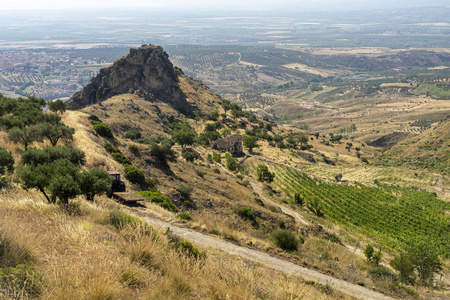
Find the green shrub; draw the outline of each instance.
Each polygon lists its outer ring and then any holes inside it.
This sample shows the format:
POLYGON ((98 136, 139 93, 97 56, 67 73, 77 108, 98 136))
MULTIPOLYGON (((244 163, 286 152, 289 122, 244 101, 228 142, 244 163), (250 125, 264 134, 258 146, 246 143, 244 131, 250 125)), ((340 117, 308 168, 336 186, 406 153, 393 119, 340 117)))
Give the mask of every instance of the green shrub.
POLYGON ((193 189, 190 185, 182 184, 180 184, 177 189, 180 193, 182 197, 186 199, 190 199, 193 189))
POLYGON ((119 230, 126 226, 127 225, 136 226, 136 224, 140 224, 142 222, 137 218, 136 218, 124 213, 117 210, 116 210, 112 212, 111 212, 108 217, 109 223, 119 230))
POLYGON ((130 159, 121 153, 115 152, 114 151, 111 155, 113 159, 120 163, 121 164, 126 166, 127 165, 132 165, 132 163, 130 159))
POLYGON ((303 206, 305 203, 305 201, 303 197, 300 193, 295 193, 294 195, 294 199, 295 203, 299 205, 299 206, 303 206))
POLYGON ((4 295, 19 295, 22 291, 26 294, 23 298, 28 299, 26 298, 30 297, 34 298, 39 296, 42 290, 42 278, 34 270, 31 266, 19 264, 18 266, 1 269, 0 267, 0 286, 5 294, 1 293, 4 295))
POLYGON ((14 169, 14 159, 12 155, 12 153, 1 147, 0 148, 0 175, 5 174, 5 170, 6 170, 11 173, 14 169))
POLYGON ((0 191, 3 188, 7 187, 9 183, 8 178, 7 180, 6 176, 0 176, 0 191))
POLYGON ((113 153, 121 153, 120 149, 119 149, 115 147, 110 143, 105 143, 103 146, 103 147, 107 152, 112 154, 113 153))
POLYGON ((299 241, 294 234, 290 231, 282 229, 277 229, 272 232, 271 236, 275 244, 275 245, 284 250, 289 251, 294 251, 298 249, 299 241))
POLYGON ((246 207, 242 207, 238 212, 238 215, 242 217, 243 219, 250 220, 254 222, 256 221, 256 216, 254 211, 250 208, 246 207))
POLYGON ((206 253, 202 252, 201 252, 196 248, 188 241, 181 241, 176 247, 176 249, 184 253, 197 259, 206 257, 206 253))
POLYGON ((157 204, 159 205, 165 209, 174 213, 178 212, 178 210, 175 205, 175 204, 169 201, 168 202, 164 202, 157 204))
POLYGON ((143 137, 142 136, 142 135, 140 131, 136 130, 132 130, 130 131, 129 131, 125 134, 125 138, 135 141, 143 137))
POLYGON ((108 125, 98 121, 91 120, 91 122, 93 125, 93 129, 101 136, 108 138, 114 138, 114 136, 111 130, 108 125))
POLYGON ((239 164, 238 166, 237 159, 233 157, 228 153, 226 155, 226 164, 227 168, 231 171, 235 171, 238 170, 239 164))
POLYGON ((192 218, 190 214, 186 212, 183 212, 179 214, 178 213, 177 218, 181 218, 180 219, 188 221, 192 220, 192 218))
POLYGON ((270 183, 273 182, 275 175, 275 173, 269 171, 267 165, 263 164, 259 164, 257 167, 257 177, 258 181, 262 182, 266 182, 270 183))
POLYGON ((148 200, 155 203, 160 203, 166 201, 170 201, 168 197, 165 196, 160 192, 156 190, 152 190, 148 191, 142 191, 138 192, 138 194, 144 197, 148 200))
POLYGON ((137 145, 132 144, 128 146, 128 148, 132 153, 137 154, 139 153, 139 149, 137 145))
POLYGON ((378 266, 373 267, 368 270, 368 274, 374 279, 381 280, 387 280, 394 281, 396 278, 397 277, 395 273, 389 269, 387 267, 378 265, 378 266))
POLYGON ((138 230, 142 230, 143 233, 147 235, 152 236, 154 240, 159 239, 158 235, 154 228, 147 224, 142 222, 139 218, 131 216, 127 214, 117 210, 111 212, 108 216, 108 222, 116 228, 116 229, 121 230, 126 227, 129 226, 138 230))
POLYGON ((221 155, 217 153, 213 153, 212 158, 212 160, 218 163, 221 163, 221 155))
POLYGON ((213 168, 213 172, 219 174, 221 173, 219 169, 215 168, 214 170, 213 168))
POLYGON ((146 183, 145 175, 144 174, 142 170, 137 167, 133 165, 125 165, 125 176, 130 182, 144 186, 146 183))
POLYGON ((196 152, 190 151, 185 151, 182 156, 182 157, 186 159, 186 161, 193 162, 191 161, 195 161, 194 160, 199 158, 199 156, 196 152))
POLYGON ((144 197, 148 200, 154 203, 156 203, 165 209, 174 213, 178 211, 175 205, 171 202, 169 198, 162 195, 159 191, 155 190, 151 190, 149 191, 142 191, 138 192, 138 194, 144 197))

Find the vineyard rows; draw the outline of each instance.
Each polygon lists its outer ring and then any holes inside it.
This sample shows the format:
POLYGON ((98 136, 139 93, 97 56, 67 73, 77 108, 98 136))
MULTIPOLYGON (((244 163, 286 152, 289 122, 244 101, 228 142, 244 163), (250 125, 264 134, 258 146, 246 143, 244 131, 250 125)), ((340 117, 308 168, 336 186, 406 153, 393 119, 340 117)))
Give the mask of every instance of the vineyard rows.
POLYGON ((437 247, 442 255, 446 257, 450 257, 450 218, 444 214, 450 210, 450 204, 437 198, 435 194, 415 188, 408 188, 384 185, 377 187, 371 187, 358 183, 354 185, 332 184, 326 183, 290 169, 276 167, 276 183, 288 194, 300 193, 307 201, 316 198, 320 200, 322 208, 325 214, 325 218, 348 227, 359 230, 363 233, 376 239, 379 244, 392 248, 398 249, 414 242, 418 239, 425 240, 437 247))

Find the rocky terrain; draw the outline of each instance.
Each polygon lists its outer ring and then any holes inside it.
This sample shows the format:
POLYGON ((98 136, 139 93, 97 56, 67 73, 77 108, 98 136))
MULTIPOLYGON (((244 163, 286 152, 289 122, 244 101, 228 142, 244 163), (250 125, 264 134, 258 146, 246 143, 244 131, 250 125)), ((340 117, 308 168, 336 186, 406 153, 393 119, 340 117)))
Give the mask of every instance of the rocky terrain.
POLYGON ((101 69, 99 74, 92 79, 82 90, 74 94, 70 99, 68 103, 69 108, 76 109, 99 103, 114 96, 124 94, 136 94, 145 100, 153 102, 160 101, 167 103, 179 111, 190 114, 199 109, 196 102, 183 92, 180 88, 180 78, 188 79, 181 70, 173 66, 169 59, 168 55, 160 46, 148 45, 144 45, 137 49, 131 48, 129 54, 118 60, 113 64, 105 68, 101 69))

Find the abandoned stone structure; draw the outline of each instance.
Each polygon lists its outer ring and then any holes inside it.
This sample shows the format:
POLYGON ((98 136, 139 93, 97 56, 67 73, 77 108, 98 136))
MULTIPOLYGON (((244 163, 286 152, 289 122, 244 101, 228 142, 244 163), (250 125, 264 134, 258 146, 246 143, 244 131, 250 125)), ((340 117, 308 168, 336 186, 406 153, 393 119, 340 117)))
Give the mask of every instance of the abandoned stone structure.
POLYGON ((212 144, 212 148, 214 149, 227 151, 234 155, 239 155, 243 153, 242 138, 242 136, 238 134, 235 134, 216 141, 212 144))
POLYGON ((297 154, 301 157, 308 161, 313 162, 315 161, 314 158, 313 154, 308 152, 298 151, 297 154))

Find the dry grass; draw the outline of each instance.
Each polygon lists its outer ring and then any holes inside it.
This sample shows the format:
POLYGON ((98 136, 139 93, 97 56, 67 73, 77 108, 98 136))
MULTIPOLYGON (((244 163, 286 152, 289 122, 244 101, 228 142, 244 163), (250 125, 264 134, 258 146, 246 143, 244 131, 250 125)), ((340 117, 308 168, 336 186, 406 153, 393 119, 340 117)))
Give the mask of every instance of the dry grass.
POLYGON ((323 299, 346 298, 337 292, 329 296, 293 277, 287 277, 277 272, 218 253, 211 253, 204 259, 198 259, 182 254, 168 246, 168 241, 164 233, 159 233, 159 239, 155 239, 137 228, 127 227, 119 231, 104 222, 108 211, 103 204, 93 204, 80 200, 81 209, 86 213, 82 216, 69 216, 62 213, 57 206, 46 204, 36 192, 25 193, 17 189, 2 191, 0 202, 0 214, 5 217, 0 224, 2 236, 7 236, 17 251, 11 252, 15 262, 34 264, 44 283, 40 298, 45 299, 200 299, 254 299, 258 298, 279 299, 323 299))
POLYGON ((88 119, 88 115, 82 112, 76 111, 67 111, 63 116, 62 121, 67 125, 75 129, 75 133, 74 137, 73 146, 85 152, 86 156, 86 167, 90 168, 103 167, 108 170, 119 170, 123 172, 123 168, 121 164, 111 159, 106 151, 102 146, 104 144, 104 140, 94 131, 88 119))

